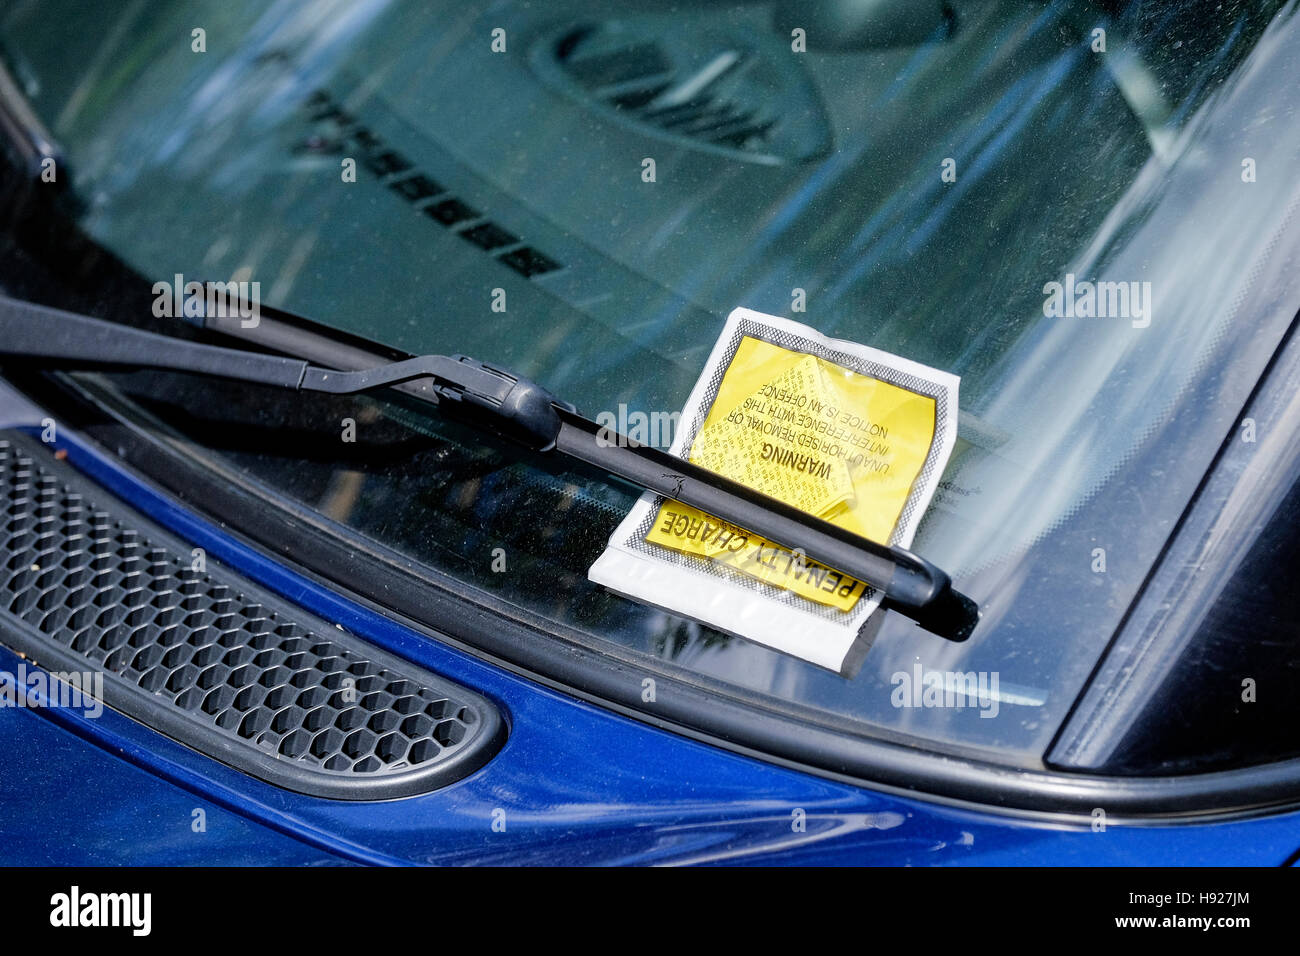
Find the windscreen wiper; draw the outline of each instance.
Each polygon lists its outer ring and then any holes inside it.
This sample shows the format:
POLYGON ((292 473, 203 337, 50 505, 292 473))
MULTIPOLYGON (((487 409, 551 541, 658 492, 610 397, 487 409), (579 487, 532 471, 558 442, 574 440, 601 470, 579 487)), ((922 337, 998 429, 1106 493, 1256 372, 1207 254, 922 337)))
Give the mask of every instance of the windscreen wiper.
POLYGON ((168 369, 301 391, 350 394, 400 386, 404 394, 444 408, 459 409, 503 435, 539 453, 561 453, 761 536, 881 590, 884 605, 910 618, 937 635, 956 641, 966 640, 978 619, 978 605, 954 589, 947 573, 908 550, 873 542, 728 478, 611 431, 590 420, 534 382, 464 355, 422 355, 352 371, 326 368, 302 359, 200 343, 0 296, 0 355, 33 357, 62 368, 112 367, 168 369))

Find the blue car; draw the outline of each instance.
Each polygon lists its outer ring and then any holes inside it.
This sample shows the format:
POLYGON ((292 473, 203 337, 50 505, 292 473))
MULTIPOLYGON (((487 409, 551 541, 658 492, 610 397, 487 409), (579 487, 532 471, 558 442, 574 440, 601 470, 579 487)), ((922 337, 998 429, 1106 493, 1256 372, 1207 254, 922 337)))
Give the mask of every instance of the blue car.
MULTIPOLYGON (((1052 0, 455 3, 319 0, 104 4, 45 0, 0 5, 0 741, 0 862, 11 865, 1291 865, 1300 853, 1300 340, 1299 16, 1294 2, 1052 0), (821 375, 954 383, 927 423, 915 477, 900 480, 891 534, 872 539, 844 522, 877 506, 853 459, 824 514, 771 490, 772 471, 745 479, 694 460, 714 360, 738 308, 769 323, 766 339, 821 375), (691 507, 832 583, 821 598, 637 531, 619 588, 593 570, 640 508, 691 507), (845 646, 807 648, 835 627, 845 646)), ((779 459, 802 490, 830 469, 797 449, 779 459)), ((777 380, 735 359, 725 373, 777 380)))

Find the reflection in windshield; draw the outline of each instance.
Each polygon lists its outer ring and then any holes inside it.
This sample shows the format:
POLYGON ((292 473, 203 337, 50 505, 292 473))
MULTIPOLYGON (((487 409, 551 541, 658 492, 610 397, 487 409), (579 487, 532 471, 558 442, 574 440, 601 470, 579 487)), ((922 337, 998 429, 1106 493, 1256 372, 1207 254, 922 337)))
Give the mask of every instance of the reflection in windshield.
POLYGON ((881 726, 1026 754, 1040 752, 1136 591, 1300 299, 1285 256, 1295 198, 1295 8, 1231 3, 1107 4, 960 3, 931 34, 874 41, 869 31, 795 49, 786 3, 493 5, 302 2, 198 4, 201 14, 142 3, 100 12, 97 26, 70 16, 65 36, 53 2, 0 17, 4 52, 35 106, 67 149, 88 232, 145 275, 260 279, 264 301, 411 352, 463 352, 519 369, 594 415, 623 408, 665 414, 680 410, 727 313, 737 305, 780 315, 962 376, 958 449, 914 545, 981 602, 986 616, 969 645, 951 646, 889 617, 858 676, 851 681, 597 591, 582 575, 631 497, 591 481, 497 461, 448 436, 442 457, 408 473, 339 471, 324 482, 272 454, 228 453, 246 469, 316 503, 334 517, 528 607, 720 679, 881 726), (1010 719, 890 706, 890 676, 916 664, 951 671, 999 671, 1010 719), (562 543, 564 585, 471 570, 495 541, 542 556, 562 543), (196 55, 186 38, 203 22, 208 51, 196 55), (534 526, 517 519, 541 504, 551 517, 534 526), (345 159, 356 159, 355 183, 339 176, 345 159))

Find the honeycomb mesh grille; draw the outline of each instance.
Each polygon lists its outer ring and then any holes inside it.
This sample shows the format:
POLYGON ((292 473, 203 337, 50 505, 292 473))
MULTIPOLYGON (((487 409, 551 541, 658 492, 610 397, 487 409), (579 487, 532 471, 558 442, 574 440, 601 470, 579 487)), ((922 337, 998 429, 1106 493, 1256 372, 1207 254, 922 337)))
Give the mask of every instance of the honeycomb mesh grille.
POLYGON ((496 748, 502 727, 494 706, 476 694, 379 653, 330 624, 276 598, 230 570, 198 560, 190 548, 122 505, 107 508, 87 496, 109 497, 39 444, 14 433, 0 439, 0 535, 5 563, 0 574, 0 606, 7 615, 3 638, 45 667, 104 673, 106 703, 201 751, 282 786, 327 796, 361 799, 421 792, 446 783, 481 765, 496 748))

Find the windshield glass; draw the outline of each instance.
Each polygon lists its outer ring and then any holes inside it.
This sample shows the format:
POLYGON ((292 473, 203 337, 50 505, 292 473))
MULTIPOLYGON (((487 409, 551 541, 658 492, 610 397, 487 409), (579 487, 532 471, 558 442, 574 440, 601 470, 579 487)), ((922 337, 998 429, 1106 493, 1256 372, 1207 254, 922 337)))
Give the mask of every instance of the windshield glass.
MULTIPOLYGON (((237 439, 221 444, 220 461, 364 534, 519 607, 578 629, 593 641, 844 721, 1034 763, 1076 697, 1300 304, 1300 275, 1279 265, 1295 244, 1298 28, 1292 3, 1034 3, 982 0, 926 5, 795 3, 531 3, 253 2, 86 4, 11 3, 0 18, 4 62, 63 148, 83 230, 151 282, 185 279, 258 280, 264 302, 408 353, 460 352, 525 373, 592 416, 667 418, 681 409, 730 310, 744 305, 962 376, 957 449, 913 545, 981 604, 984 618, 967 644, 948 644, 890 613, 858 673, 845 677, 613 595, 587 582, 586 573, 636 492, 496 453, 465 433, 440 425, 416 452, 362 462, 237 439), (998 720, 982 708, 915 708, 892 692, 915 669, 998 675, 998 720), (495 547, 509 555, 505 574, 491 567, 495 547)), ((286 399, 168 376, 131 376, 116 387, 191 409, 173 422, 197 447, 211 442, 217 408, 277 428, 290 413, 286 399)), ((386 407, 370 402, 370 423, 383 424, 386 407)))

